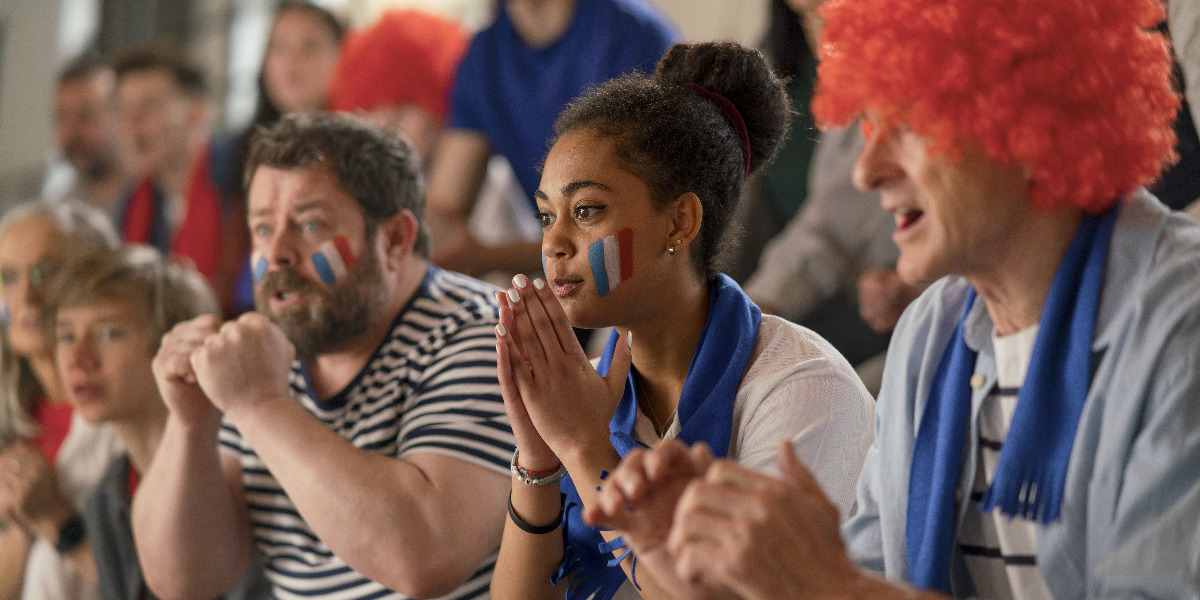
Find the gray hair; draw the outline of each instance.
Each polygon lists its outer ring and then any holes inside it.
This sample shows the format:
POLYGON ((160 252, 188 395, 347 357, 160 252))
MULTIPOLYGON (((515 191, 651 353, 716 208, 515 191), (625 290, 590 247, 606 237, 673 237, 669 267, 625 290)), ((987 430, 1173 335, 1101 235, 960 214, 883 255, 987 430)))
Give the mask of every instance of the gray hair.
MULTIPOLYGON (((42 219, 50 222, 63 237, 67 258, 97 248, 117 248, 120 243, 116 233, 108 218, 94 208, 75 201, 57 202, 34 201, 14 207, 0 219, 0 239, 14 224, 34 219, 42 219)), ((10 348, 6 333, 0 336, 0 448, 6 447, 17 439, 35 436, 39 427, 31 415, 32 404, 39 393, 43 393, 27 359, 17 354, 10 348)))

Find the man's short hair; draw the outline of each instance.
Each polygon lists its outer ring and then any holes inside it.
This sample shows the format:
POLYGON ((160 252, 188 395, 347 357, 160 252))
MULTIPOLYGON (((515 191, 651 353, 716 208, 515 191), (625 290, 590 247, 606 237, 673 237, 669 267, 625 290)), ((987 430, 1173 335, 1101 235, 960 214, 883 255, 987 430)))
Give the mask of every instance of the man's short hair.
POLYGON ((381 131, 352 115, 325 113, 287 114, 273 125, 259 128, 253 137, 244 175, 244 186, 248 190, 255 171, 262 165, 289 170, 319 165, 330 168, 342 189, 354 198, 362 208, 368 236, 373 236, 379 224, 403 210, 411 211, 419 224, 413 251, 424 257, 430 256, 429 237, 423 222, 425 200, 418 158, 410 145, 395 135, 381 131))
POLYGON ((90 50, 80 54, 68 62, 59 73, 56 85, 61 86, 66 83, 85 79, 99 73, 109 72, 112 68, 108 62, 97 52, 90 50))
POLYGON ((128 74, 149 71, 165 71, 186 96, 204 98, 208 92, 208 84, 203 70, 191 60, 174 44, 162 41, 156 41, 131 47, 123 51, 113 60, 112 67, 119 81, 128 74))

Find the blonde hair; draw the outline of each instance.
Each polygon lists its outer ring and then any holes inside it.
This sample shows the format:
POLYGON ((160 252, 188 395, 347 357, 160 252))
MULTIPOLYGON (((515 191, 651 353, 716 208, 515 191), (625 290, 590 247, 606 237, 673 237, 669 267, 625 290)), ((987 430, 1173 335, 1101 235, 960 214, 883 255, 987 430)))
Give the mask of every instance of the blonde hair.
MULTIPOLYGON (((118 246, 119 241, 112 226, 106 217, 95 209, 78 202, 61 202, 53 203, 36 201, 13 208, 0 221, 0 238, 15 224, 33 219, 42 219, 51 223, 59 234, 67 259, 78 253, 100 248, 112 249, 118 246)), ((0 336, 0 449, 21 438, 28 438, 38 435, 38 426, 31 416, 32 403, 43 392, 27 359, 16 354, 10 346, 6 334, 0 336)))
POLYGON ((53 344, 56 315, 62 309, 84 306, 105 301, 126 302, 140 307, 148 319, 145 325, 148 339, 154 349, 163 335, 177 324, 204 314, 219 314, 219 306, 214 293, 204 278, 197 272, 168 261, 154 248, 146 245, 129 245, 115 250, 102 248, 73 257, 64 267, 48 292, 42 311, 43 327, 48 343, 53 344))

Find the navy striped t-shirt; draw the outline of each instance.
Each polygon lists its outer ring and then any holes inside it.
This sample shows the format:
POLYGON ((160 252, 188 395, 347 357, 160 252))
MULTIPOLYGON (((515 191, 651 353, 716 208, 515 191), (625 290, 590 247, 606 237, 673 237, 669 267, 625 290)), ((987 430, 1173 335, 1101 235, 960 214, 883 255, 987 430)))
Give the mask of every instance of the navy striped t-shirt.
MULTIPOLYGON (((393 323, 391 331, 357 377, 337 395, 319 403, 310 393, 305 366, 296 363, 289 378, 293 396, 309 411, 354 446, 378 454, 397 457, 424 452, 437 453, 506 474, 515 444, 497 382, 494 327, 498 319, 490 285, 431 266, 420 288, 393 323)), ((310 530, 268 468, 231 423, 225 421, 219 438, 223 451, 235 454, 240 462, 253 533, 277 598, 322 598, 327 599, 408 598, 360 575, 338 557, 310 530)), ((493 552, 466 583, 444 598, 463 599, 486 597, 496 556, 493 552)))

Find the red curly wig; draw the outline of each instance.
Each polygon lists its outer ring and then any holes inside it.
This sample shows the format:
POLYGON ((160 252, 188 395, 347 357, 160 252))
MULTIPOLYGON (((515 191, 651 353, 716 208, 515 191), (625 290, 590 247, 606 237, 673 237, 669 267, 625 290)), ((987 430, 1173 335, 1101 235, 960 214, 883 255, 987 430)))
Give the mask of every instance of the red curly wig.
POLYGON ((1152 30, 1165 16, 1161 0, 830 0, 821 9, 824 18, 818 88, 812 104, 817 120, 830 125, 845 124, 868 109, 878 112, 882 126, 904 123, 930 141, 931 151, 957 161, 959 143, 976 143, 992 160, 1025 166, 1030 172, 1032 202, 1045 208, 1068 204, 1092 213, 1101 212, 1136 187, 1150 182, 1175 158, 1173 124, 1179 100, 1172 88, 1168 41, 1152 30))
POLYGON ((330 106, 331 110, 352 112, 412 103, 424 109, 441 122, 446 119, 452 82, 456 68, 466 51, 469 40, 467 33, 455 22, 414 10, 394 10, 386 13, 372 26, 350 34, 346 40, 331 83, 330 106))

